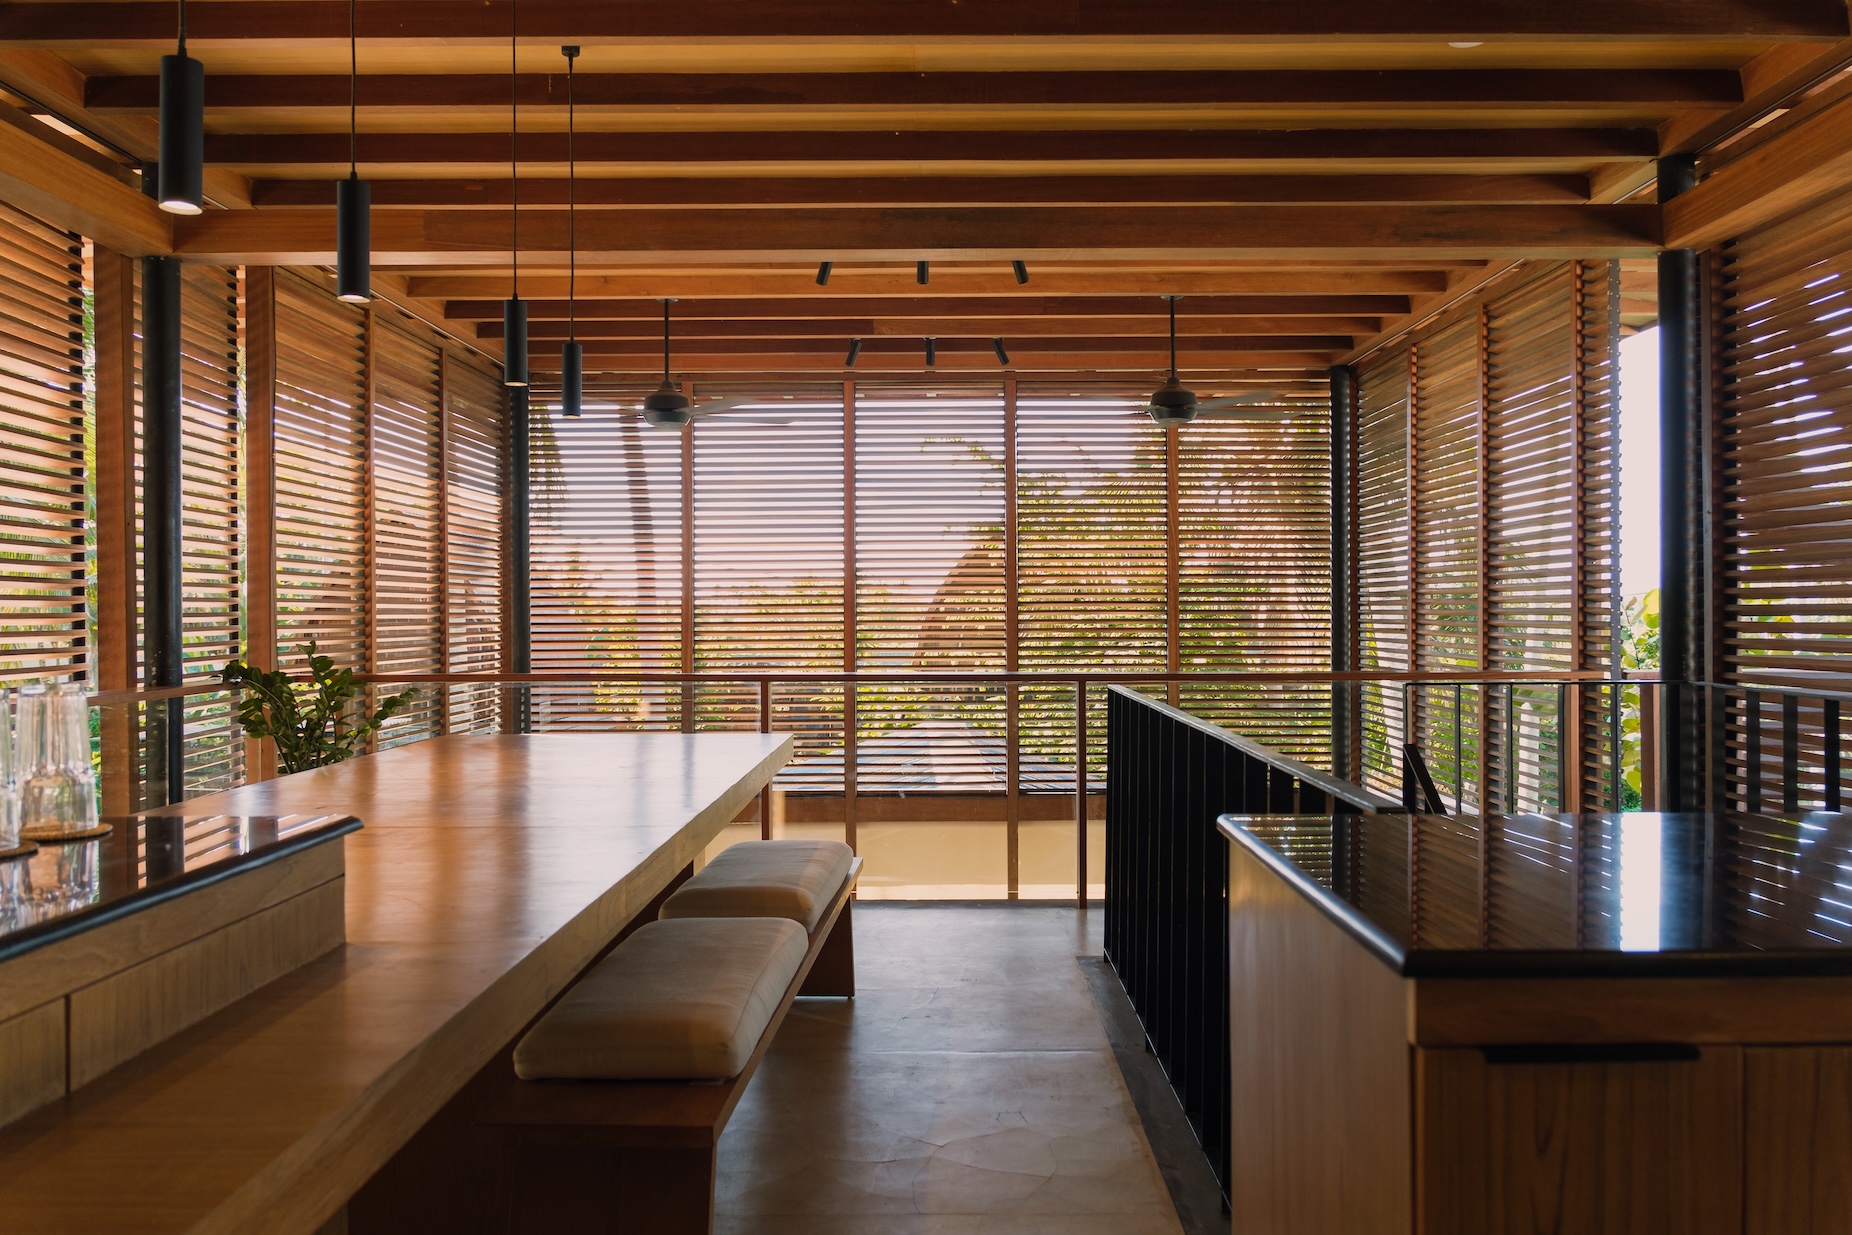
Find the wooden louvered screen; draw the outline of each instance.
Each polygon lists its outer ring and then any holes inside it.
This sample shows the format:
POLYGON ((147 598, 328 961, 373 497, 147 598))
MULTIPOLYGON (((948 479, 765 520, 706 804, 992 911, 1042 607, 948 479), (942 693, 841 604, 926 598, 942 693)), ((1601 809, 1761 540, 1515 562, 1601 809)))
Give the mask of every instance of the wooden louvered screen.
POLYGON ((322 652, 344 665, 365 665, 371 652, 367 644, 366 395, 365 312, 336 300, 327 289, 294 273, 279 271, 276 277, 275 523, 277 632, 280 663, 296 672, 303 666, 297 649, 313 636, 322 652))
MULTIPOLYGON (((560 419, 549 400, 536 397, 531 413, 532 661, 535 671, 602 670, 662 673, 684 671, 683 600, 682 435, 652 429, 635 416, 589 415, 577 420, 560 419)), ((534 692, 534 724, 541 729, 583 726, 608 729, 614 715, 637 727, 681 727, 681 691, 656 685, 611 684, 597 687, 551 686, 534 692)))
MULTIPOLYGON (((1174 662, 1184 671, 1323 674, 1331 669, 1329 396, 1282 400, 1293 413, 1285 422, 1200 422, 1177 431, 1179 648, 1174 662)), ((1180 705, 1296 759, 1328 767, 1331 751, 1330 687, 1322 682, 1293 685, 1184 687, 1180 705)))
MULTIPOLYGON (((181 271, 183 581, 183 667, 188 683, 213 681, 225 664, 238 657, 242 639, 242 560, 244 537, 241 503, 239 277, 237 269, 188 264, 181 271)), ((214 792, 243 782, 245 744, 236 719, 232 694, 194 696, 185 708, 185 790, 188 795, 214 792)))
MULTIPOLYGON (((1357 560, 1360 668, 1534 673, 1541 678, 1584 669, 1613 672, 1616 662, 1615 429, 1618 272, 1613 263, 1570 263, 1527 267, 1508 286, 1373 359, 1362 374, 1358 426, 1357 560)), ((1405 721, 1393 688, 1365 688, 1362 731, 1364 767, 1374 788, 1393 790, 1400 782, 1399 744, 1406 725, 1451 802, 1507 810, 1608 806, 1616 779, 1609 699, 1601 688, 1423 686, 1408 691, 1414 715, 1405 721), (1567 753, 1558 732, 1565 722, 1576 731, 1567 753)))
MULTIPOLYGON (((401 325, 383 308, 373 314, 371 349, 373 404, 369 429, 371 513, 370 609, 373 616, 370 668, 381 673, 435 673, 443 669, 442 488, 443 435, 439 349, 434 341, 401 325)), ((439 731, 442 700, 440 693, 424 689, 405 711, 388 721, 377 738, 382 748, 428 737, 439 731)))
MULTIPOLYGON (((1852 367, 1846 355, 1852 284, 1852 206, 1837 198, 1726 244, 1716 258, 1720 317, 1717 560, 1714 666, 1716 681, 1796 685, 1840 693, 1852 689, 1852 543, 1846 532, 1848 442, 1852 440, 1852 367)), ((1752 713, 1742 693, 1732 692, 1725 721, 1725 766, 1715 773, 1726 797, 1717 808, 1773 809, 1781 804, 1774 788, 1757 797, 1745 772, 1752 740, 1761 766, 1760 785, 1782 785, 1783 708, 1769 698, 1752 713)), ((1821 707, 1809 700, 1796 711, 1798 801, 1816 805, 1824 799, 1821 707)))
MULTIPOLYGON (((504 669, 503 572, 506 418, 505 388, 486 362, 450 349, 443 361, 444 429, 444 669, 454 673, 494 673, 504 669)), ((486 732, 499 727, 501 691, 490 685, 456 685, 449 688, 446 729, 459 732, 486 732)))
POLYGON ((81 238, 46 226, 27 215, 0 205, 0 449, 4 565, 0 565, 0 682, 33 679, 82 679, 87 673, 83 250, 81 238))
MULTIPOLYGON (((1361 671, 1405 672, 1410 668, 1409 555, 1409 470, 1408 447, 1410 373, 1405 352, 1396 352, 1361 373, 1355 433, 1355 547, 1357 667, 1361 671)), ((1406 735, 1403 692, 1391 684, 1365 683, 1357 693, 1360 709, 1361 783, 1380 792, 1397 792, 1400 782, 1400 753, 1406 735)))

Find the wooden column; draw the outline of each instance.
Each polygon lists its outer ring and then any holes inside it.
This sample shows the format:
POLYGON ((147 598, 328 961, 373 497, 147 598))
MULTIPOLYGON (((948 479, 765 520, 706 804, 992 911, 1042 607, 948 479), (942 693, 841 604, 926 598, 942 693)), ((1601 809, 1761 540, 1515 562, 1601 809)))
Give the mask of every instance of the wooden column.
MULTIPOLYGON (((134 265, 130 258, 97 245, 92 256, 95 335, 95 451, 97 618, 97 690, 122 691, 135 688, 139 676, 135 634, 137 619, 136 542, 134 487, 136 393, 134 265)), ((112 816, 128 814, 141 806, 137 753, 138 709, 134 704, 105 707, 101 717, 102 762, 101 813, 112 816)))
MULTIPOLYGON (((1163 427, 1165 440, 1166 530, 1166 673, 1175 675, 1181 672, 1180 542, 1180 426, 1174 424, 1163 427)), ((1181 704, 1180 684, 1173 680, 1167 684, 1167 700, 1173 707, 1181 704)))
MULTIPOLYGON (((1004 500, 1003 555, 1005 603, 1005 670, 1012 673, 1019 671, 1018 629, 1017 552, 1018 495, 1016 490, 1017 382, 1012 378, 1004 380, 1003 402, 1004 500)), ((1020 894, 1020 687, 1012 682, 1005 686, 1006 722, 1005 744, 1006 766, 1006 838, 1008 893, 1013 899, 1020 894)))
MULTIPOLYGON (((680 451, 681 501, 680 535, 681 561, 680 614, 681 665, 683 673, 692 673, 696 670, 695 571, 695 473, 694 469, 695 427, 691 425, 681 433, 680 451)), ((693 683, 684 683, 681 688, 681 731, 689 733, 695 732, 697 716, 697 690, 693 683)))
MULTIPOLYGON (((855 475, 856 449, 856 392, 853 380, 845 380, 843 386, 843 477, 844 621, 842 665, 846 673, 858 669, 857 649, 856 572, 857 505, 855 475)), ((857 693, 855 682, 844 684, 843 711, 844 722, 843 799, 845 842, 854 850, 858 844, 856 801, 858 788, 857 693)))
MULTIPOLYGON (((1337 365, 1329 369, 1330 433, 1330 500, 1331 522, 1330 555, 1331 669, 1337 673, 1356 669, 1354 628, 1356 621, 1355 569, 1351 541, 1354 518, 1354 478, 1353 455, 1356 372, 1351 366, 1337 365)), ((1331 762, 1333 775, 1347 780, 1358 774, 1353 762, 1358 712, 1356 683, 1338 682, 1331 687, 1331 762)))
MULTIPOLYGON (((1411 342, 1408 349, 1407 364, 1406 430, 1405 437, 1407 513, 1407 584, 1405 669, 1413 673, 1421 668, 1418 615, 1419 593, 1419 573, 1417 565, 1420 547, 1419 495, 1420 481, 1418 462, 1420 384, 1419 379, 1419 345, 1411 342)), ((1404 689, 1403 741, 1407 744, 1418 744, 1421 698, 1418 686, 1404 689)))
MULTIPOLYGON (((1479 433, 1476 450, 1478 462, 1477 526, 1477 668, 1483 673, 1492 668, 1490 605, 1492 600, 1491 530, 1492 492, 1491 446, 1492 438, 1492 397, 1490 367, 1491 327, 1489 305, 1479 304, 1477 337, 1479 433)), ((1500 778, 1495 771, 1490 730, 1491 710, 1488 687, 1482 685, 1476 689, 1476 729, 1478 750, 1477 799, 1481 812, 1492 812, 1498 803, 1493 781, 1500 778)), ((1457 779, 1464 781, 1464 768, 1455 768, 1457 779)), ((1502 777, 1511 777, 1511 768, 1502 769, 1502 777)))
MULTIPOLYGON (((276 489, 274 414, 277 383, 275 269, 267 266, 247 267, 245 281, 246 422, 245 426, 246 546, 246 662, 261 670, 273 670, 277 663, 276 547, 275 527, 276 489)), ((254 782, 275 775, 276 757, 273 739, 246 739, 246 778, 254 782)))
MULTIPOLYGON (((379 671, 378 503, 376 431, 378 318, 375 304, 369 303, 363 312, 363 376, 361 417, 363 494, 361 528, 362 573, 364 590, 362 633, 364 645, 361 662, 369 674, 379 671)), ((369 687, 361 694, 362 706, 370 706, 379 694, 378 687, 369 687)), ((378 751, 378 736, 376 732, 365 740, 367 751, 378 751)))
MULTIPOLYGON (((1587 463, 1586 406, 1587 319, 1584 263, 1574 261, 1572 268, 1572 307, 1573 356, 1570 461, 1570 503, 1572 523, 1570 549, 1571 598, 1571 626, 1569 638, 1569 665, 1576 671, 1587 667, 1586 619, 1582 607, 1586 592, 1586 495, 1585 472, 1587 463)), ((1568 688, 1569 705, 1558 726, 1563 753, 1562 810, 1579 812, 1587 805, 1582 752, 1586 716, 1582 686, 1573 685, 1568 688)), ((1616 372, 1615 384, 1618 388, 1618 355, 1611 360, 1616 372)), ((1613 499, 1618 507, 1618 490, 1613 499)), ((1613 566, 1618 571, 1618 557, 1613 566)))
MULTIPOLYGON (((508 387, 507 392, 510 450, 509 458, 508 547, 506 559, 507 614, 505 662, 509 673, 524 675, 531 672, 531 600, 530 521, 531 449, 528 388, 508 387)), ((504 722, 506 728, 519 734, 532 730, 531 687, 521 686, 512 691, 513 715, 504 722)))
MULTIPOLYGON (((452 671, 450 615, 450 571, 451 555, 449 479, 452 437, 448 383, 449 349, 441 341, 438 345, 437 523, 438 547, 438 669, 444 674, 452 671)), ((437 687, 435 730, 440 736, 449 732, 450 706, 450 685, 437 687)))

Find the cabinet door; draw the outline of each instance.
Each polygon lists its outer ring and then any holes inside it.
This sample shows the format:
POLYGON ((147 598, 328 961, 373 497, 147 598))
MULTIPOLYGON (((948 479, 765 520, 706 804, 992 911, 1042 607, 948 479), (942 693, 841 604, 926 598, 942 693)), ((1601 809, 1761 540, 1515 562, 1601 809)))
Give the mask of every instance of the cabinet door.
POLYGON ((1478 1049, 1418 1051, 1419 1230, 1430 1235, 1741 1235, 1742 1060, 1738 1047, 1706 1048, 1691 1059, 1576 1060, 1565 1062, 1492 1062, 1478 1049))
POLYGON ((1753 1048, 1745 1051, 1746 1155, 1745 1211, 1747 1235, 1852 1235, 1852 1048, 1844 1047, 1753 1048))

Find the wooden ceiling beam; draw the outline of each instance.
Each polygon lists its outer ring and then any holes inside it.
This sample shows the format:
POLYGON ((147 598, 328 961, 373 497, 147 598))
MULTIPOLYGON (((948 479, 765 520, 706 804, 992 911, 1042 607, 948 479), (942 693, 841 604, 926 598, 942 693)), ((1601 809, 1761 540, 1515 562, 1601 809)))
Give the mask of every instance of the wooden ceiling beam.
MULTIPOLYGON (((1741 77, 1728 69, 1638 69, 1278 70, 1141 72, 1073 71, 660 74, 581 73, 574 76, 574 101, 588 112, 604 108, 778 107, 1116 106, 1199 105, 1302 108, 1328 106, 1576 108, 1616 104, 1675 107, 1729 107, 1742 101, 1741 77)), ((359 108, 420 109, 507 107, 511 81, 506 74, 367 74, 358 81, 359 108)), ((341 75, 223 74, 206 77, 206 108, 260 111, 349 107, 349 77, 341 75)), ((93 76, 85 82, 84 102, 97 112, 150 112, 159 108, 157 76, 93 76)), ((515 81, 522 106, 565 107, 565 74, 523 73, 515 81)))
POLYGON ((1777 132, 1711 172, 1698 185, 1663 206, 1669 247, 1707 249, 1829 196, 1842 196, 1852 187, 1852 96, 1846 96, 1790 128, 1777 132))
MULTIPOLYGON (((1657 134, 1651 129, 1517 128, 1423 129, 1367 129, 1029 130, 578 132, 573 150, 581 166, 601 164, 702 164, 1003 163, 1217 160, 1261 162, 1441 160, 1466 166, 1475 161, 1600 162, 1650 159, 1658 154, 1657 134)), ((371 174, 381 168, 429 165, 508 165, 511 142, 505 133, 362 133, 358 137, 358 159, 371 174)), ((207 162, 236 166, 348 166, 351 140, 344 128, 340 132, 207 134, 207 162)), ((522 132, 517 146, 521 162, 565 165, 568 156, 565 132, 522 132)))
MULTIPOLYGON (((919 286, 912 271, 887 270, 872 274, 839 268, 828 287, 816 285, 813 271, 700 270, 581 273, 576 287, 583 304, 601 297, 659 301, 664 296, 688 298, 690 312, 698 312, 701 300, 722 303, 783 299, 814 301, 818 311, 835 311, 830 306, 848 296, 903 302, 976 299, 1036 304, 1049 297, 1133 299, 1168 294, 1250 298, 1267 296, 1269 303, 1252 311, 1281 313, 1285 299, 1309 305, 1311 296, 1334 312, 1396 312, 1378 298, 1400 301, 1405 312, 1409 296, 1443 292, 1449 283, 1444 269, 1361 269, 1353 271, 1309 269, 1099 269, 1040 264, 1030 266, 1031 283, 1018 286, 1007 265, 994 268, 936 267, 927 286, 919 286), (1369 306, 1328 300, 1332 297, 1370 297, 1369 306)), ((427 300, 502 299, 512 292, 508 272, 468 273, 452 271, 407 273, 407 292, 427 300)), ((565 275, 530 270, 522 276, 521 292, 542 300, 564 298, 569 290, 565 275)))
MULTIPOLYGON (((587 266, 689 261, 1073 260, 1088 257, 1178 260, 1278 256, 1384 259, 1649 256, 1659 250, 1659 208, 1654 205, 1582 206, 1348 206, 1343 205, 899 209, 767 211, 742 228, 734 211, 693 209, 587 213, 577 220, 577 259, 587 266)), ((334 213, 326 210, 214 211, 175 224, 175 252, 195 260, 254 264, 323 264, 333 261, 334 213)), ((380 211, 373 220, 373 259, 377 266, 501 264, 510 246, 509 219, 480 211, 380 211)), ((567 254, 567 212, 540 209, 521 216, 521 246, 531 261, 563 261, 567 254)))
POLYGON ((48 128, 43 136, 32 131, 44 125, 13 112, 0 127, 0 200, 57 227, 75 232, 130 257, 165 253, 170 248, 172 215, 165 214, 137 188, 124 184, 117 170, 99 164, 94 159, 61 149, 48 128))
MULTIPOLYGON (((1163 303, 1157 296, 1069 297, 950 297, 913 300, 840 295, 833 297, 695 300, 679 299, 673 309, 675 322, 765 322, 837 321, 858 318, 895 322, 940 319, 996 320, 1018 330, 1022 320, 1054 321, 1108 317, 1162 316, 1163 303)), ((1192 319, 1293 320, 1347 316, 1369 319, 1408 312, 1408 296, 1366 295, 1316 295, 1312 296, 1192 296, 1178 310, 1192 319)), ((572 311, 580 323, 608 321, 660 326, 660 299, 579 299, 572 311)), ((443 304, 443 317, 452 322, 501 322, 502 299, 451 299, 443 304)), ((565 299, 528 299, 529 320, 536 324, 566 321, 569 307, 565 299)))
MULTIPOLYGON (((674 338, 718 340, 773 339, 914 338, 924 336, 948 338, 1165 337, 1168 325, 1160 301, 1151 301, 1140 316, 1102 316, 1094 318, 984 317, 886 318, 845 318, 783 321, 761 320, 676 320, 672 325, 674 338)), ((1216 316, 1179 312, 1179 337, 1344 335, 1373 334, 1381 329, 1380 317, 1262 317, 1216 316)), ((530 324, 530 338, 548 340, 632 339, 661 344, 660 308, 656 321, 538 320, 530 324)), ((499 340, 504 337, 501 320, 484 320, 476 326, 476 339, 499 340)))
MULTIPOLYGON (((1162 5, 1126 0, 1052 4, 1041 0, 995 0, 979 5, 946 0, 821 0, 743 5, 733 0, 690 0, 677 4, 587 4, 579 0, 524 0, 520 9, 522 37, 537 42, 723 38, 935 39, 1223 36, 1318 43, 1343 38, 1445 41, 1589 39, 1798 40, 1843 38, 1852 33, 1843 0, 1605 0, 1598 4, 1538 4, 1531 0, 1425 0, 1420 4, 1384 4, 1377 0, 1326 0, 1316 3, 1229 5, 1222 0, 1180 0, 1162 5)), ((53 2, 0 4, 0 42, 45 46, 129 47, 172 43, 174 6, 164 0, 53 2)), ((189 16, 189 40, 196 45, 253 40, 282 45, 308 40, 346 40, 349 8, 345 0, 225 0, 196 6, 189 16)), ((511 0, 377 0, 359 7, 359 37, 370 40, 502 40, 510 28, 511 0)))
MULTIPOLYGON (((1589 200, 1589 179, 1574 174, 1490 175, 1283 175, 748 177, 581 178, 576 183, 577 206, 596 209, 679 205, 756 207, 779 206, 1026 205, 1153 204, 1175 203, 1458 202, 1522 204, 1575 204, 1589 200)), ((513 200, 513 181, 492 179, 373 179, 370 187, 375 208, 506 208, 513 200)), ((335 180, 259 180, 251 188, 252 205, 262 208, 333 205, 335 180)), ((566 205, 569 185, 563 177, 520 180, 519 195, 522 205, 566 205)))
MULTIPOLYGON (((849 335, 830 338, 798 339, 768 338, 747 340, 692 338, 675 338, 672 346, 672 368, 707 356, 754 355, 843 356, 849 335)), ((1272 352, 1337 353, 1353 345, 1349 335, 1240 335, 1179 337, 1179 353, 1207 356, 1272 352)), ((1029 353, 1100 351, 1127 353, 1143 350, 1149 363, 1162 363, 1166 349, 1163 335, 1153 336, 1053 336, 1024 338, 1020 347, 1029 353)), ((659 368, 663 342, 660 338, 612 339, 580 338, 587 357, 653 357, 659 368)), ((925 335, 864 337, 863 354, 884 356, 921 354, 925 335)), ((970 354, 994 357, 992 337, 965 333, 935 337, 941 355, 970 354)), ((533 346, 530 350, 535 360, 549 354, 557 368, 558 348, 533 346)))
MULTIPOLYGON (((854 370, 842 367, 843 348, 831 355, 742 351, 676 360, 670 370, 675 381, 700 381, 703 375, 730 370, 803 373, 833 376, 834 381, 875 372, 928 376, 937 371, 959 371, 1008 376, 985 340, 981 351, 939 351, 934 369, 924 366, 923 343, 889 354, 862 354, 854 370)), ((1059 374, 1110 371, 1135 373, 1154 387, 1162 378, 1167 362, 1163 348, 1146 347, 1125 353, 1090 349, 1032 352, 1012 346, 1010 373, 1031 370, 1059 374)), ((1337 352, 1297 351, 1179 353, 1179 362, 1200 392, 1209 374, 1237 370, 1315 370, 1330 366, 1337 352)), ((588 350, 584 358, 589 394, 595 374, 627 376, 638 395, 661 380, 660 356, 599 356, 588 350)), ((552 349, 538 349, 530 355, 530 371, 544 376, 560 371, 559 353, 552 349)))

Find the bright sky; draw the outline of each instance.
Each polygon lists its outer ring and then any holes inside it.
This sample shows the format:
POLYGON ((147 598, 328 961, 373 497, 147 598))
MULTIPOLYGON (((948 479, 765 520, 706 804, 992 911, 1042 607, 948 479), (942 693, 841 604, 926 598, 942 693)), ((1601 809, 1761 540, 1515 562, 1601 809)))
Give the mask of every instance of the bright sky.
POLYGON ((1659 531, 1660 455, 1658 417, 1659 352, 1657 327, 1625 338, 1621 344, 1621 568, 1623 597, 1635 597, 1659 586, 1659 531))

